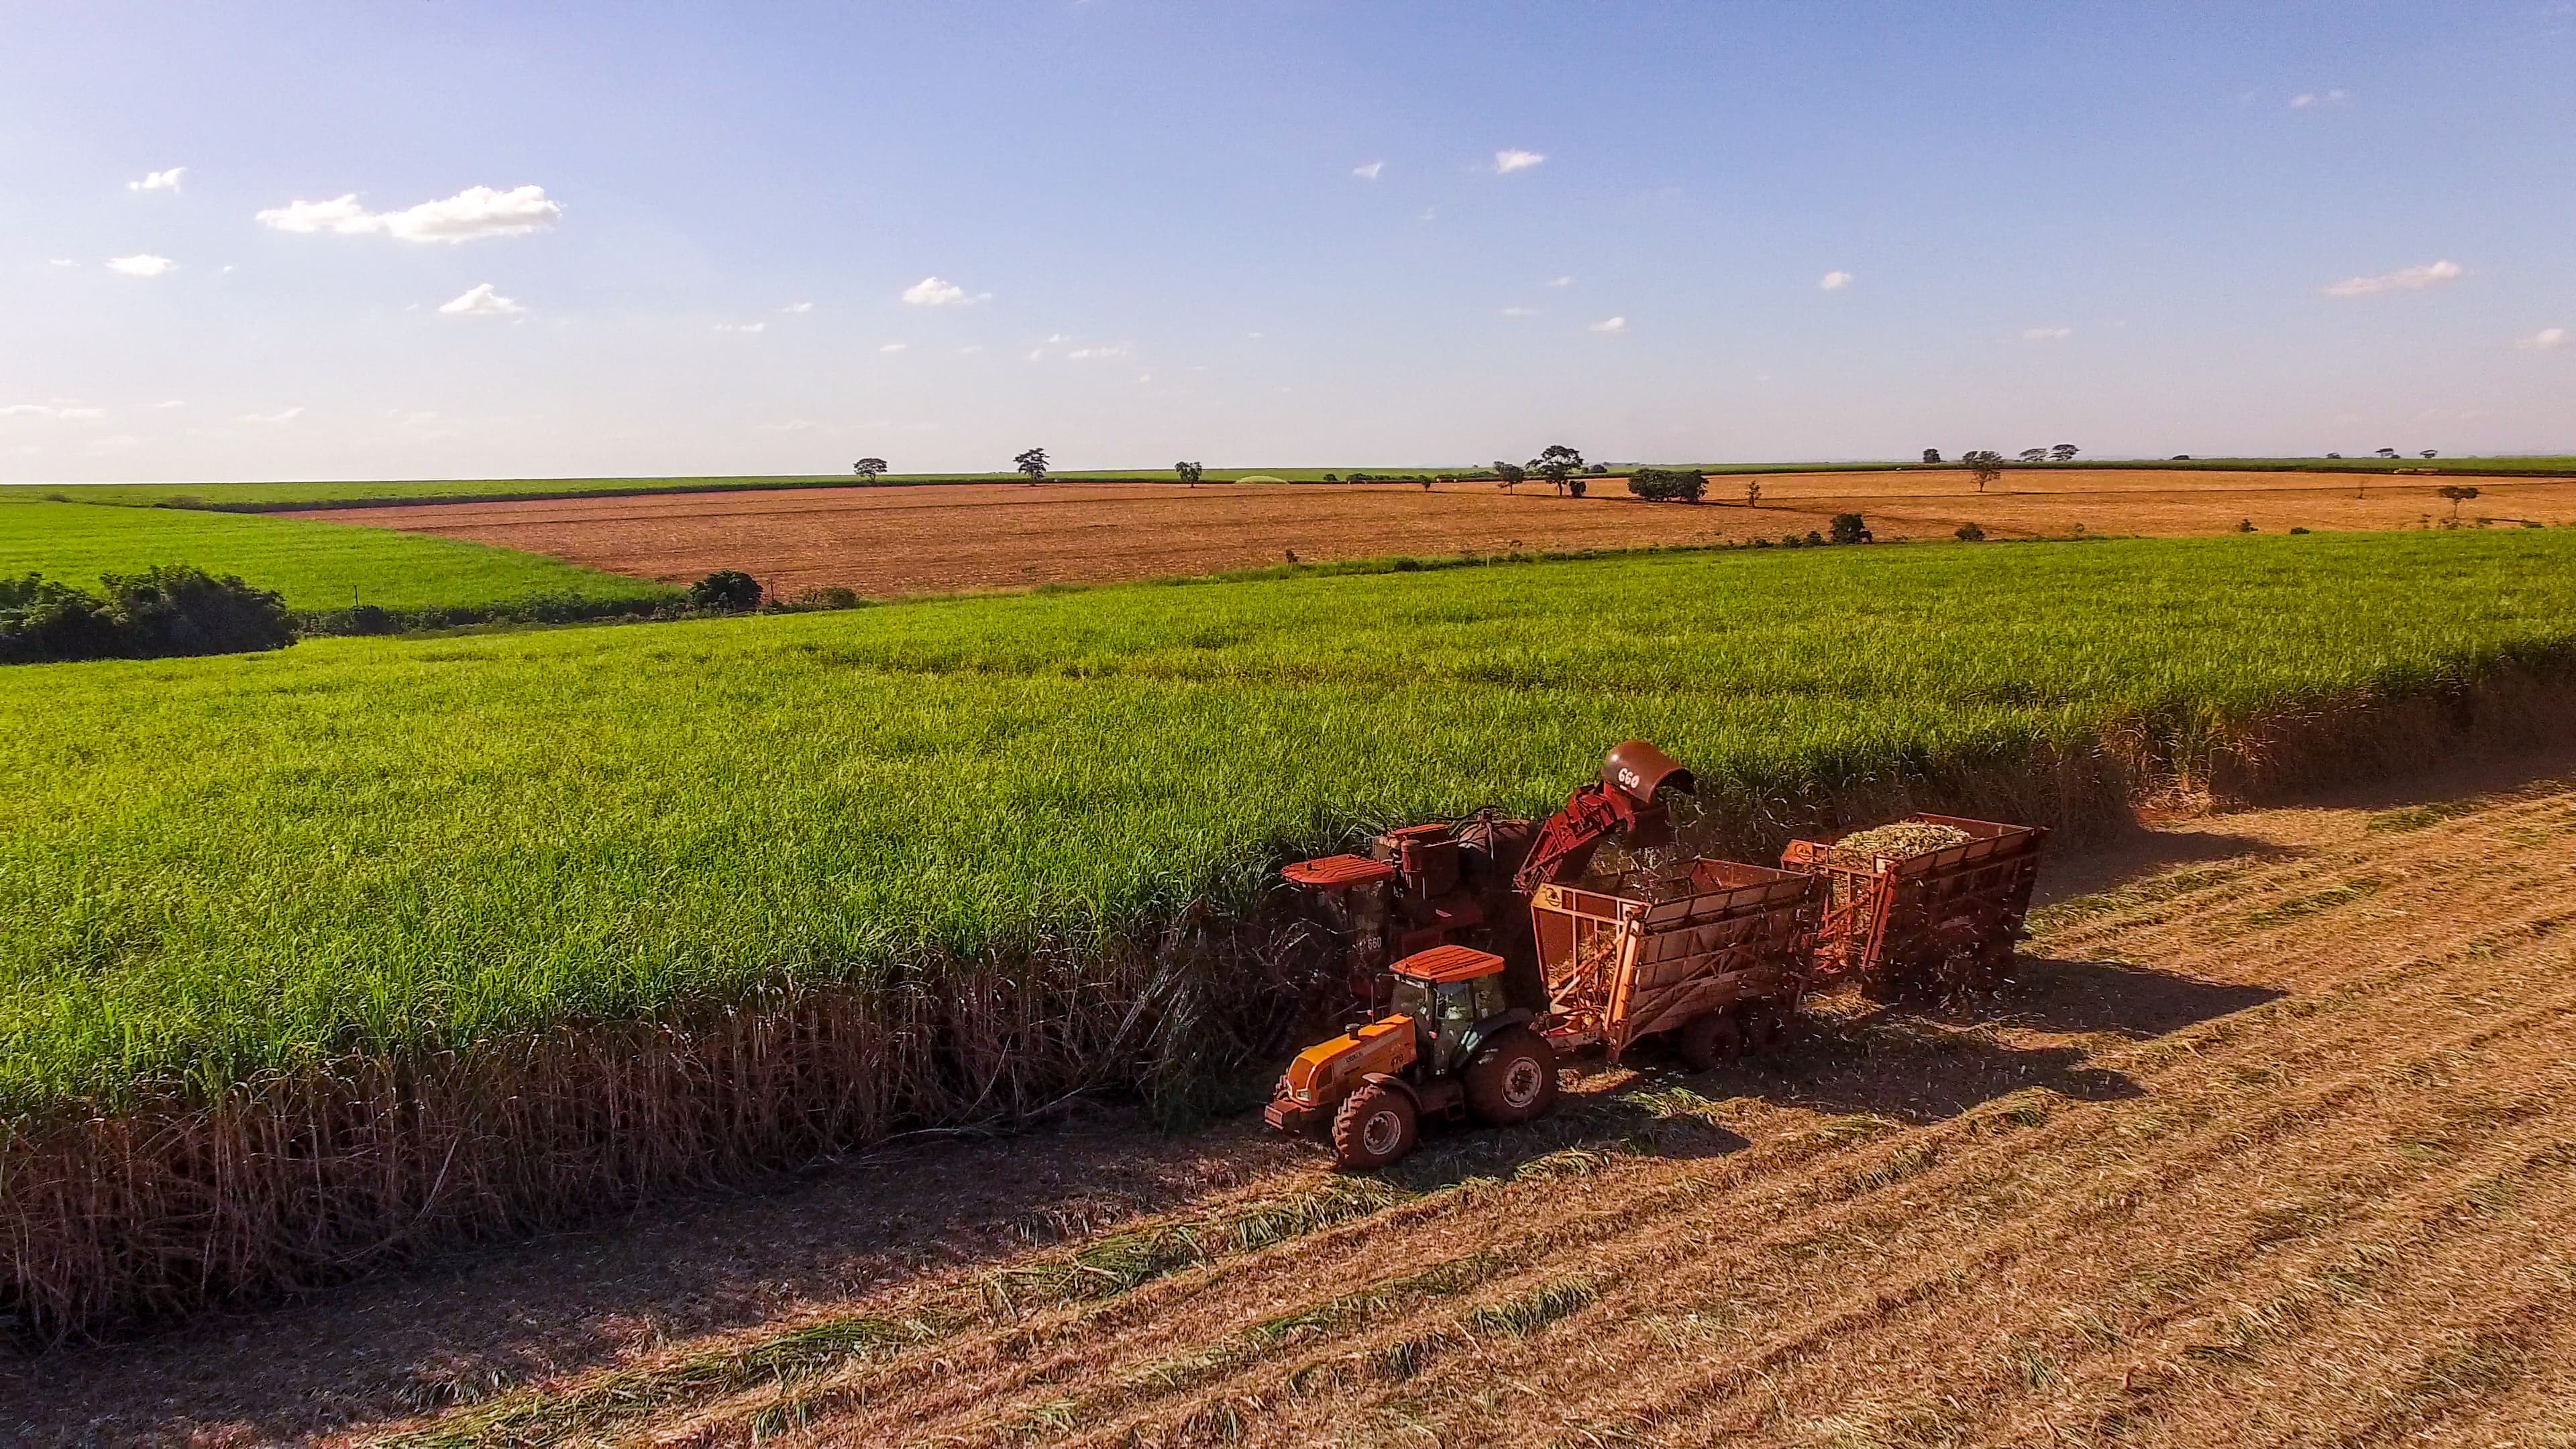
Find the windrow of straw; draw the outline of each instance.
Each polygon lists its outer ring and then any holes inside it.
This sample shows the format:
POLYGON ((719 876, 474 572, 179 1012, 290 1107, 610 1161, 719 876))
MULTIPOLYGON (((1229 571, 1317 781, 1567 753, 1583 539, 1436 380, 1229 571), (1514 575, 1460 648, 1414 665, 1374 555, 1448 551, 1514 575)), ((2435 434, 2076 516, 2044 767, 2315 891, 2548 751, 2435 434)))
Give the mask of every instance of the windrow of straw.
MULTIPOLYGON (((23 1131, 0 1143, 0 1305, 37 1336, 94 1333, 199 1307, 346 1279, 435 1246, 578 1220, 662 1189, 794 1166, 910 1131, 1023 1123, 1077 1092, 1109 1088, 1202 1103, 1262 1072, 1295 1023, 1318 953, 1291 918, 1224 924, 1185 920, 1152 939, 930 972, 872 989, 806 987, 649 1022, 593 1022, 449 1053, 350 1057, 241 1084, 208 1101, 181 1096, 23 1131)), ((2305 783, 2384 768, 2394 740, 2413 760, 2478 742, 2516 743, 2576 713, 2576 677, 2522 671, 2434 697, 2365 703, 2200 737, 2190 759, 2134 754, 2141 741, 2178 734, 2139 727, 2088 751, 2053 751, 1857 788, 1840 798, 1717 802, 1687 823, 1694 848, 1759 857, 1795 830, 1920 808, 1998 815, 2082 831, 2125 816, 2123 798, 2206 790, 2212 778, 2305 783)))

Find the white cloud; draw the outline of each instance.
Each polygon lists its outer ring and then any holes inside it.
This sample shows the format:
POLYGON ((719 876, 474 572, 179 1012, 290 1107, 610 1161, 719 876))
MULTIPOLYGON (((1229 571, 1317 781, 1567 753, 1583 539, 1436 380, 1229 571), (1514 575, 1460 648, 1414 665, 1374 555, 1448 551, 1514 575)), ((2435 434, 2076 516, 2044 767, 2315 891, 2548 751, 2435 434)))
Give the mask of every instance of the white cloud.
POLYGON ((1531 318, 1539 315, 1537 309, 1521 306, 1512 306, 1501 309, 1501 315, 1510 318, 1531 318))
POLYGON ((1132 348, 1128 343, 1089 346, 1072 350, 1066 354, 1067 360, 1109 360, 1131 356, 1132 348))
POLYGON ((2376 276, 2355 276, 2325 287, 2322 292, 2329 297, 2348 299, 2397 291, 2420 290, 2457 279, 2466 274, 2461 266, 2448 260, 2439 260, 2431 264, 2409 267, 2376 276))
POLYGON ((798 315, 810 313, 815 305, 809 301, 803 301, 790 304, 780 309, 783 314, 792 315, 798 315))
POLYGON ((765 332, 767 322, 756 322, 752 323, 715 323, 712 329, 719 332, 755 334, 765 332))
POLYGON ((245 414, 238 417, 236 421, 253 424, 282 425, 292 422, 301 416, 305 410, 302 406, 293 406, 272 414, 245 414))
POLYGON ((498 294, 493 284, 484 281, 436 309, 443 315, 457 316, 470 315, 519 315, 526 313, 526 308, 513 300, 498 294))
POLYGON ((1821 290, 1836 291, 1847 289, 1854 279, 1850 271, 1834 270, 1823 275, 1818 284, 1821 290))
POLYGON ((2565 345, 2568 339, 2567 329, 2555 327, 2540 330, 2517 345, 2529 350, 2542 351, 2556 350, 2565 345))
POLYGON ((1033 363, 1040 362, 1044 359, 1043 349, 1032 349, 1027 355, 1027 360, 1033 363))
POLYGON ((792 419, 771 426, 774 430, 786 432, 798 432, 810 430, 818 426, 814 421, 803 419, 792 419))
POLYGON ((1374 161, 1354 168, 1352 174, 1357 177, 1373 181, 1379 178, 1385 163, 1381 161, 1374 161))
POLYGON ((401 211, 372 212, 360 204, 355 193, 320 202, 297 200, 285 207, 261 210, 254 219, 275 229, 295 234, 386 235, 405 241, 455 243, 483 238, 523 235, 554 224, 562 216, 563 206, 547 197, 541 186, 525 185, 505 191, 483 186, 470 187, 450 198, 423 203, 401 211))
POLYGON ((878 350, 882 353, 892 354, 906 350, 908 344, 901 342, 892 342, 881 346, 878 350))
POLYGON ((144 278, 157 278, 175 269, 177 265, 172 259, 149 254, 137 254, 130 256, 109 259, 105 264, 109 269, 122 275, 144 278))
POLYGON ((1495 152, 1493 168, 1497 174, 1507 174, 1536 167, 1547 159, 1544 154, 1520 149, 1506 149, 1495 152))
POLYGON ((174 167, 166 170, 149 172, 142 179, 126 183, 130 192, 146 192, 167 190, 175 193, 179 190, 185 167, 174 167))
POLYGON ((1571 275, 1560 275, 1546 284, 1553 288, 1566 288, 1575 285, 1576 279, 1571 275))
POLYGON ((1073 340, 1069 334, 1051 333, 1044 340, 1044 344, 1059 344, 1069 342, 1073 340))
POLYGON ((62 421, 95 421, 106 416, 105 409, 82 404, 78 400, 52 399, 44 403, 25 403, 0 406, 0 418, 19 417, 39 417, 62 421))
POLYGON ((2031 327, 2023 330, 2020 337, 2026 342, 2043 343, 2064 341, 2071 337, 2073 329, 2069 327, 2031 327))
POLYGON ((2338 88, 2327 91, 2321 95, 2314 93, 2301 93, 2292 97, 2289 104, 2292 109, 2308 109, 2323 105, 2339 105, 2348 99, 2348 91, 2338 88))
POLYGON ((59 268, 76 268, 79 264, 76 260, 67 258, 56 258, 49 261, 49 265, 59 268))
POLYGON ((183 408, 189 405, 186 400, 172 399, 162 401, 151 405, 157 409, 170 409, 183 408))
POLYGON ((972 355, 980 353, 986 349, 983 344, 971 344, 958 347, 955 351, 961 355, 972 355))
POLYGON ((1589 325, 1589 330, 1598 333, 1619 333, 1627 330, 1628 324, 1625 316, 1614 316, 1589 325))
POLYGON ((901 299, 909 305, 932 307, 959 305, 973 305, 989 299, 993 295, 989 292, 970 295, 961 287, 933 274, 901 292, 901 299))

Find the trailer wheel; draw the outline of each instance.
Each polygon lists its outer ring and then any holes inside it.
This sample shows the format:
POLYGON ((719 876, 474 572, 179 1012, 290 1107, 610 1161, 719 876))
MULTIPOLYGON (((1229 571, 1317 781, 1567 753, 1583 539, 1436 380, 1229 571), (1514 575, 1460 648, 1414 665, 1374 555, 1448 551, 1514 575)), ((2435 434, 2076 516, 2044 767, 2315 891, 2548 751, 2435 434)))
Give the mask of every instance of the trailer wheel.
POLYGON ((1543 1038, 1521 1026, 1499 1032, 1488 1049, 1463 1073, 1463 1086, 1470 1109, 1479 1120, 1495 1125, 1512 1125, 1542 1116, 1552 1109, 1558 1090, 1555 1052, 1543 1038))
POLYGON ((1683 1065, 1693 1073, 1705 1072, 1734 1057, 1741 1048, 1742 1036, 1732 1011, 1719 1010, 1705 1013, 1686 1022, 1677 1033, 1676 1048, 1683 1065))
POLYGON ((1740 1008, 1744 1014, 1741 1030, 1749 1051, 1764 1054, 1775 1052, 1787 1041, 1793 1024, 1794 1008, 1784 1002, 1770 1001, 1750 1004, 1740 1008))
POLYGON ((1407 1155, 1417 1143, 1417 1112, 1411 1099, 1401 1092, 1373 1083, 1364 1085, 1346 1099, 1333 1118, 1331 1137, 1338 1162, 1347 1169, 1368 1170, 1387 1165, 1407 1155))

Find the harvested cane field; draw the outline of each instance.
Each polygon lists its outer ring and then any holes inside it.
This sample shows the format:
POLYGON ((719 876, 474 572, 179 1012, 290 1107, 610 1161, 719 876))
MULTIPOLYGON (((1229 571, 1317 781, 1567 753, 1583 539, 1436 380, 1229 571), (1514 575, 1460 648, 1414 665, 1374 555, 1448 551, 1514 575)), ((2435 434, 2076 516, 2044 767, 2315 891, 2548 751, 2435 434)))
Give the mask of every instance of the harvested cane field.
POLYGON ((1296 1010, 1297 956, 1260 927, 1270 867, 1373 825, 1498 804, 1539 811, 1592 771, 1602 741, 1650 736, 1696 767, 1711 809, 1694 827, 1716 849, 1762 851, 1796 825, 1923 806, 2097 828, 2137 794, 2276 784, 2419 761, 2463 733, 2562 721, 2576 632, 2576 534, 2515 532, 1746 552, 936 602, 849 612, 458 640, 320 640, 264 657, 21 667, 1 678, 0 914, 13 924, 0 946, 0 1234, 7 1312, 56 1330, 344 1275, 439 1240, 571 1218, 669 1182, 792 1160, 910 1128, 1013 1119, 1089 1086, 1144 1090, 1172 1109, 1260 1080, 1296 1010))
POLYGON ((1546 1122, 1450 1135, 1376 1179, 1333 1175, 1317 1150, 1240 1124, 1174 1139, 1100 1116, 1030 1139, 894 1153, 754 1199, 701 1198, 604 1229, 502 1250, 324 1304, 122 1349, 0 1364, 0 1424, 29 1444, 330 1442, 435 1449, 509 1445, 1805 1445, 2557 1445, 2576 1433, 2576 970, 2576 787, 2565 747, 2397 790, 2172 825, 2089 852, 2061 851, 2014 982, 1976 1012, 1929 1013, 1829 999, 1779 1056, 1690 1077, 1659 1061, 1588 1076, 1546 1122))
POLYGON ((1861 512, 1880 539, 1947 537, 1972 522, 1993 538, 2223 534, 2250 521, 2259 531, 2420 529, 2452 522, 2454 508, 2436 489, 2470 483, 2481 493, 2458 512, 2464 526, 2576 523, 2576 478, 2432 477, 2257 472, 2020 468, 1982 495, 1962 470, 1713 475, 1706 504, 1651 504, 1629 497, 1620 478, 1591 478, 1586 499, 1556 498, 1540 483, 1506 494, 1492 485, 1169 485, 1052 483, 1040 488, 983 485, 684 494, 340 509, 299 516, 472 540, 664 582, 687 582, 719 568, 746 569, 780 595, 841 586, 871 597, 1202 574, 1308 561, 1750 542, 1828 530, 1836 513, 1861 512), (1760 506, 1743 506, 1747 482, 1760 481, 1760 506))
POLYGON ((95 586, 102 574, 135 573, 159 564, 191 565, 280 593, 289 608, 308 615, 369 604, 398 615, 431 619, 545 611, 574 614, 644 606, 676 597, 663 586, 567 564, 557 559, 472 542, 396 533, 357 533, 294 520, 165 509, 35 501, 0 504, 0 577, 35 572, 82 587, 95 586))

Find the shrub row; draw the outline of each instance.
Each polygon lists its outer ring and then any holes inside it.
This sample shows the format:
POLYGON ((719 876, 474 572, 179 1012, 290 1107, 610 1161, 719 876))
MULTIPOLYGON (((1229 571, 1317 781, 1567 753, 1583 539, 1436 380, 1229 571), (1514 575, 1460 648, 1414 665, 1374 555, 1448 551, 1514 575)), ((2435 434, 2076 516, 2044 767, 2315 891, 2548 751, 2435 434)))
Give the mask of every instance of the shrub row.
POLYGON ((1697 503, 1704 497, 1707 487, 1705 476, 1693 471, 1640 467, 1633 470, 1628 479, 1629 490, 1637 497, 1658 501, 1679 501, 1697 503))
POLYGON ((215 577, 193 567, 173 565, 102 577, 102 590, 95 592, 30 573, 16 579, 0 579, 0 663, 34 663, 114 658, 146 658, 251 652, 285 647, 296 640, 296 625, 279 594, 251 586, 237 576, 215 577))

